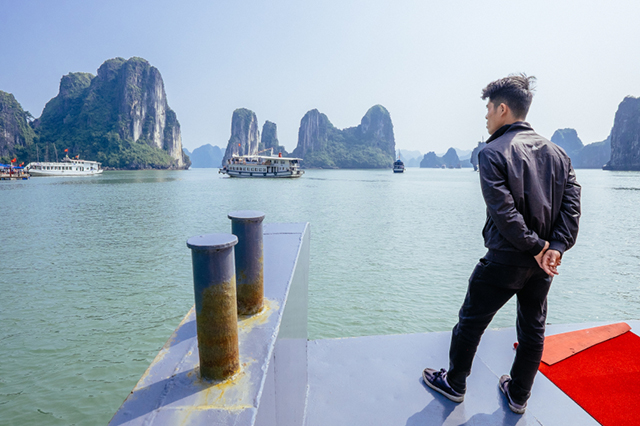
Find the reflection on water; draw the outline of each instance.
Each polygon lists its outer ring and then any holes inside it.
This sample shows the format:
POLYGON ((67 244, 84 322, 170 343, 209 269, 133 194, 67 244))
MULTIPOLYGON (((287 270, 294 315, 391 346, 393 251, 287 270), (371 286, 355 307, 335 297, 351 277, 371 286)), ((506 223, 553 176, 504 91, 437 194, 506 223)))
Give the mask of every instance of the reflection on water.
MULTIPOLYGON (((193 303, 191 261, 186 239, 207 232, 231 232, 227 212, 245 209, 265 211, 265 222, 311 222, 311 256, 309 298, 309 334, 314 338, 449 330, 454 325, 472 268, 484 252, 481 231, 486 216, 476 173, 469 170, 411 169, 405 174, 394 174, 389 170, 308 170, 301 179, 223 179, 214 168, 185 171, 155 171, 109 172, 87 178, 33 178, 28 181, 0 181, 0 203, 4 208, 2 224, 3 250, 0 260, 0 424, 41 425, 85 425, 106 424, 193 303)), ((559 323, 640 318, 639 205, 640 174, 578 169, 577 176, 583 187, 583 214, 577 246, 565 254, 560 276, 554 280, 549 299, 549 322, 559 323)), ((515 304, 511 303, 494 319, 493 327, 514 326, 515 304)))
POLYGON ((181 179, 179 176, 167 176, 165 171, 148 172, 156 175, 143 175, 144 172, 115 172, 122 174, 118 176, 113 176, 114 172, 100 175, 96 175, 89 177, 42 177, 34 178, 39 180, 44 179, 51 180, 47 184, 54 185, 104 185, 140 183, 159 183, 170 182, 181 179))

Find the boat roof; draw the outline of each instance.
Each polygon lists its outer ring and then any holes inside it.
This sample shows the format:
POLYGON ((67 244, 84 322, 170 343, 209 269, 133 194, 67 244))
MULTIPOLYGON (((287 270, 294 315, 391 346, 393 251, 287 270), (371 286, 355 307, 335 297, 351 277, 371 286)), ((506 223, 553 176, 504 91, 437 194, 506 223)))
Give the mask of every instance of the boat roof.
POLYGON ((303 160, 302 158, 290 157, 283 157, 267 155, 238 155, 234 154, 233 153, 232 158, 257 158, 281 160, 299 160, 299 161, 303 160))
POLYGON ((44 165, 42 164, 51 165, 65 165, 69 163, 89 163, 102 164, 99 162, 90 160, 66 158, 61 161, 53 162, 33 162, 29 163, 29 165, 33 164, 44 165))

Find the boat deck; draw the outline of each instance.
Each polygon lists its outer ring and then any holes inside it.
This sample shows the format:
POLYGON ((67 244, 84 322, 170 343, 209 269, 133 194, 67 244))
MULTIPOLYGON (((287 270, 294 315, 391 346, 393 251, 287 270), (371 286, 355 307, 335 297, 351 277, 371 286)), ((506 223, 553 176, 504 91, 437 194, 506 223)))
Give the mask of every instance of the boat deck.
MULTIPOLYGON (((503 374, 508 374, 514 355, 513 344, 516 340, 515 328, 488 330, 483 337, 467 385, 467 391, 464 403, 456 404, 422 384, 421 372, 425 367, 448 368, 448 353, 451 332, 361 337, 309 341, 309 389, 305 426, 334 425, 367 425, 446 426, 459 425, 488 426, 498 425, 523 426, 586 426, 600 424, 543 375, 538 373, 525 415, 512 414, 498 386, 498 378, 503 374)), ((547 335, 587 328, 604 324, 603 323, 548 326, 547 335)), ((640 330, 640 321, 627 321, 633 330, 640 330)))

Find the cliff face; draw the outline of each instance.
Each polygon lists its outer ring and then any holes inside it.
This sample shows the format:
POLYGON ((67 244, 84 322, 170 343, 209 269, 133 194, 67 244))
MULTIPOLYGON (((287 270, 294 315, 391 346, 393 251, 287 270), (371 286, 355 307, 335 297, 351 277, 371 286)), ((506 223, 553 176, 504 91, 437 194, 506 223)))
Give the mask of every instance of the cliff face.
POLYGON ((431 151, 424 155, 423 159, 420 163, 420 168, 441 168, 443 164, 441 158, 437 156, 435 152, 431 151))
POLYGON ((621 102, 615 115, 614 124, 611 134, 611 158, 604 168, 608 170, 640 170, 640 98, 628 97, 621 102))
MULTIPOLYGON (((277 125, 270 121, 265 121, 262 131, 261 138, 260 147, 260 151, 269 149, 273 149, 273 154, 277 156, 280 152, 283 156, 287 156, 287 153, 284 147, 279 145, 279 141, 277 135, 277 125)), ((267 152, 267 154, 271 154, 271 152, 267 152)))
MULTIPOLYGON (((292 153, 296 157, 302 158, 306 160, 310 153, 323 151, 327 146, 327 135, 329 132, 333 133, 337 130, 330 122, 326 115, 321 113, 316 108, 307 112, 301 121, 299 129, 297 146, 292 153)), ((309 164, 304 165, 309 167, 309 164)))
POLYGON ((257 118, 254 112, 244 108, 234 110, 232 117, 231 134, 222 162, 224 164, 234 155, 253 155, 258 153, 259 149, 259 135, 257 118))
MULTIPOLYGON (((132 58, 122 64, 116 75, 116 80, 119 87, 119 103, 118 114, 123 124, 120 129, 120 138, 125 139, 129 138, 136 142, 142 139, 151 146, 164 150, 178 162, 178 166, 183 166, 182 147, 180 128, 176 115, 168 106, 162 78, 159 71, 145 60, 138 58, 132 58)), ((101 78, 101 70, 99 69, 97 78, 101 78)))
POLYGON ((610 161, 611 155, 611 137, 609 136, 605 141, 592 143, 585 146, 578 154, 575 160, 572 157, 572 162, 575 168, 590 168, 601 169, 610 161))
POLYGON ((456 150, 453 148, 449 148, 449 149, 442 158, 442 160, 444 164, 447 168, 461 168, 461 163, 457 154, 456 150))
POLYGON ((576 130, 568 128, 556 130, 550 140, 564 149, 571 159, 574 168, 601 168, 610 160, 611 150, 610 137, 605 141, 584 145, 578 136, 576 130))
POLYGON ((474 169, 474 171, 478 171, 478 154, 486 145, 486 143, 482 141, 483 142, 478 142, 478 144, 473 150, 471 155, 470 162, 474 169))
POLYGON ((461 168, 461 162, 454 148, 449 148, 447 152, 441 157, 437 156, 434 152, 430 152, 425 155, 420 163, 420 168, 461 168))
POLYGON ((197 148, 189 155, 191 160, 191 168, 217 168, 221 166, 222 160, 224 154, 221 148, 217 146, 214 146, 207 144, 197 148))
POLYGON ((395 141, 392 122, 389 112, 381 105, 376 105, 369 109, 361 121, 359 128, 360 134, 358 139, 368 142, 368 144, 381 150, 384 153, 395 157, 395 141))
POLYGON ((302 166, 306 167, 329 168, 391 168, 395 157, 395 142, 392 122, 388 112, 382 105, 376 105, 367 111, 359 126, 340 130, 334 127, 326 116, 315 109, 307 112, 301 121, 298 138, 298 144, 292 156, 303 158, 302 166))
POLYGON ((551 138, 552 143, 553 142, 565 150, 565 151, 572 159, 582 150, 584 146, 577 133, 575 129, 566 128, 564 129, 559 129, 555 131, 551 138))
MULTIPOLYGON (((33 144, 35 134, 28 121, 31 116, 28 112, 25 112, 12 94, 0 91, 0 162, 10 162, 12 157, 33 144)), ((21 162, 25 158, 20 158, 21 162)))
POLYGON ((279 145, 277 134, 277 125, 274 123, 269 121, 265 121, 262 131, 261 141, 261 145, 262 149, 277 148, 279 145))
POLYGON ((36 125, 41 137, 41 142, 61 144, 58 148, 70 148, 71 153, 100 161, 108 167, 127 168, 186 168, 189 164, 188 156, 183 154, 180 127, 176 114, 168 106, 162 78, 159 71, 142 58, 116 58, 105 61, 98 70, 97 77, 87 73, 70 73, 61 79, 59 94, 48 103, 36 125))

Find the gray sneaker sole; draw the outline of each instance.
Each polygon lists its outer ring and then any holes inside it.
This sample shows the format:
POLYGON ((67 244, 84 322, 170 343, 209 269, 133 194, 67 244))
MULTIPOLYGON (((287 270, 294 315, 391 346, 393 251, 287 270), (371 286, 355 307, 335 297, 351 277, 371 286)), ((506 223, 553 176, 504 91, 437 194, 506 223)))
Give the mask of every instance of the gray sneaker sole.
POLYGON ((499 387, 501 391, 505 396, 506 399, 508 403, 508 405, 511 411, 517 414, 524 414, 526 410, 526 405, 522 406, 517 406, 513 404, 509 395, 508 395, 502 380, 503 375, 500 379, 499 383, 499 387))

